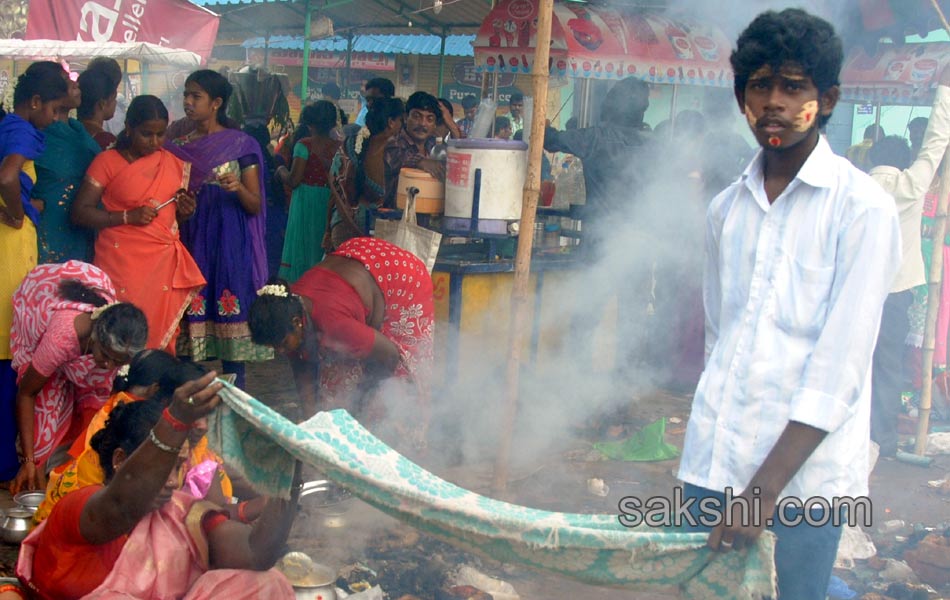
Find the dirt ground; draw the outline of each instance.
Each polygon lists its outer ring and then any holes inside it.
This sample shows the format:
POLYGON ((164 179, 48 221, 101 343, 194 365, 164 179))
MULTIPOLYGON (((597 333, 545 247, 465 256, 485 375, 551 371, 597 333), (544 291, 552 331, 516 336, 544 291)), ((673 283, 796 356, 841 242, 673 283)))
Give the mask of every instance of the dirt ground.
MULTIPOLYGON (((490 575, 511 583, 523 599, 565 600, 583 598, 598 600, 654 600, 680 598, 676 590, 638 592, 591 586, 509 564, 503 564, 448 548, 435 552, 442 544, 416 536, 413 530, 353 498, 342 505, 345 511, 315 507, 304 498, 289 543, 292 549, 306 551, 318 561, 339 570, 357 563, 380 569, 378 548, 383 545, 404 546, 406 556, 422 554, 422 564, 438 559, 452 565, 467 563, 490 575)), ((596 440, 582 434, 564 436, 563 444, 532 465, 519 465, 511 474, 507 500, 547 510, 616 514, 619 499, 632 494, 641 497, 672 494, 678 460, 643 463, 591 460, 590 443, 596 440), (588 478, 602 478, 610 490, 605 498, 587 492, 588 478)), ((901 519, 910 525, 935 527, 950 519, 950 498, 929 487, 927 481, 944 478, 950 471, 950 456, 939 456, 928 469, 891 460, 879 461, 871 477, 874 527, 869 530, 879 547, 879 556, 890 556, 899 550, 893 534, 881 535, 875 529, 885 521, 901 519)), ((622 436, 661 417, 667 418, 667 441, 681 448, 691 398, 659 391, 632 403, 623 418, 628 430, 612 432, 622 436)), ((248 391, 277 410, 291 414, 295 409, 296 393, 287 363, 279 361, 249 366, 248 391)), ((435 469, 440 476, 469 489, 489 494, 493 465, 486 463, 435 469)), ((859 565, 855 571, 835 570, 837 574, 861 594, 871 589, 873 573, 859 565)), ((16 546, 0 546, 0 577, 11 573, 16 553, 16 546)), ((409 571, 423 568, 410 561, 402 565, 386 562, 385 568, 409 571)), ((406 583, 406 589, 384 589, 392 599, 411 592, 413 583, 406 583)), ((8 493, 0 491, 0 509, 13 505, 8 493)), ((950 597, 950 588, 933 597, 950 597)))

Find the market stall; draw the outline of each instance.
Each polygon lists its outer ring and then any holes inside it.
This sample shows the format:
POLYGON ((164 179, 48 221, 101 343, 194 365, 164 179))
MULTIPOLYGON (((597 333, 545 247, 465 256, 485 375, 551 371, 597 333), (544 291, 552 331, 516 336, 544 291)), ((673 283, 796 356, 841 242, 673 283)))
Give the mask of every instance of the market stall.
POLYGON ((202 59, 196 52, 162 46, 146 42, 135 42, 131 43, 113 42, 1 39, 0 44, 0 57, 18 60, 41 60, 48 59, 72 61, 78 59, 89 59, 97 57, 107 57, 119 60, 133 59, 156 65, 165 65, 186 68, 199 68, 202 59))
MULTIPOLYGON (((731 44, 718 27, 681 15, 628 6, 616 8, 555 1, 552 14, 549 75, 580 81, 613 81, 632 76, 657 85, 687 85, 732 88, 733 81, 728 59, 731 44)), ((446 361, 447 380, 479 352, 478 340, 493 337, 506 340, 512 321, 499 316, 515 283, 515 260, 510 248, 506 253, 504 243, 488 234, 484 245, 492 249, 483 255, 455 256, 455 248, 445 245, 432 275, 437 289, 436 307, 449 322, 446 361)), ((527 74, 533 69, 538 29, 538 0, 502 0, 484 19, 474 43, 476 69, 487 75, 527 74)), ((566 231, 549 234, 550 240, 540 252, 534 252, 531 261, 533 299, 529 316, 531 322, 527 358, 544 360, 547 352, 560 352, 563 328, 547 327, 559 299, 577 292, 572 289, 571 274, 579 267, 576 259, 559 244, 574 233, 566 231)), ((556 210, 541 208, 538 213, 555 221, 565 217, 580 217, 581 210, 556 210)), ((608 316, 594 335, 605 340, 609 352, 612 323, 608 316)), ((483 223, 481 230, 504 237, 504 230, 483 223)), ((452 187, 454 167, 450 154, 448 189, 452 187)), ((538 230, 535 245, 541 245, 546 233, 538 230)), ((479 210, 485 212, 485 199, 479 203, 479 210)), ((519 203, 514 219, 522 215, 519 203)), ((669 108, 671 113, 676 110, 675 99, 669 108)), ((450 217, 448 196, 445 216, 450 217)), ((483 174, 481 190, 486 188, 483 174)))
MULTIPOLYGON (((701 85, 732 87, 732 75, 728 60, 731 43, 715 25, 695 21, 687 16, 631 7, 612 7, 556 2, 553 11, 550 75, 609 80, 634 76, 651 83, 701 85)), ((532 14, 534 3, 530 0, 508 0, 499 3, 484 21, 474 44, 477 66, 488 73, 530 72, 537 31, 532 14)))
MULTIPOLYGON (((855 48, 842 69, 842 100, 875 105, 876 120, 879 124, 882 105, 930 106, 933 102, 940 75, 943 69, 950 61, 950 44, 944 42, 926 43, 904 43, 900 35, 896 43, 874 45, 871 53, 864 47, 855 48)), ((938 302, 929 301, 924 338, 922 367, 923 379, 916 454, 923 455, 925 451, 931 404, 933 366, 946 364, 947 357, 934 358, 938 302)), ((934 230, 931 234, 934 239, 942 239, 947 225, 947 204, 950 193, 950 165, 945 157, 941 173, 936 181, 940 183, 934 230)), ((939 298, 943 280, 943 253, 935 252, 930 266, 928 300, 939 298)), ((935 12, 943 17, 938 4, 934 3, 935 12)))
POLYGON ((842 101, 891 105, 917 105, 928 106, 932 104, 940 72, 950 60, 950 43, 932 43, 880 44, 874 53, 869 55, 863 48, 857 48, 848 57, 842 69, 842 101))

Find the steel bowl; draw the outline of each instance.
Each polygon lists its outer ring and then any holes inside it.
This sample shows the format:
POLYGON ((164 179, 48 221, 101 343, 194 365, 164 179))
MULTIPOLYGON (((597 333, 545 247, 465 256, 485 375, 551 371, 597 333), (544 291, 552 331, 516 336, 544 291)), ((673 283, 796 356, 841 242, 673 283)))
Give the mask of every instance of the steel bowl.
POLYGON ((33 513, 27 509, 19 508, 2 511, 2 519, 0 519, 0 540, 10 544, 18 544, 26 538, 33 526, 33 513))
POLYGON ((284 573, 293 587, 296 599, 305 600, 338 600, 335 588, 336 571, 325 565, 313 562, 307 554, 299 552, 291 552, 278 561, 277 569, 284 573), (295 569, 284 563, 288 559, 293 559, 297 564, 295 569))
POLYGON ((25 509, 35 512, 39 507, 45 498, 45 493, 41 491, 30 491, 28 492, 22 492, 15 495, 14 500, 19 507, 25 509))

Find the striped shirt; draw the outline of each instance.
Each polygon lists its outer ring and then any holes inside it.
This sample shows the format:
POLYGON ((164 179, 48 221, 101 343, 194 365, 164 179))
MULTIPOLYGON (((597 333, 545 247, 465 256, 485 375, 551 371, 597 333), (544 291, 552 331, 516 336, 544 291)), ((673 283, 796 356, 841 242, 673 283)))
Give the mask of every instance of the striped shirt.
POLYGON ((732 486, 736 495, 746 487, 791 420, 830 432, 781 494, 800 498, 866 495, 867 491, 871 363, 884 301, 901 263, 899 222, 893 200, 867 175, 833 153, 823 136, 792 182, 770 206, 765 192, 761 151, 740 178, 713 200, 707 212, 704 292, 706 319, 706 367, 695 393, 679 475, 686 482, 716 491, 732 486))

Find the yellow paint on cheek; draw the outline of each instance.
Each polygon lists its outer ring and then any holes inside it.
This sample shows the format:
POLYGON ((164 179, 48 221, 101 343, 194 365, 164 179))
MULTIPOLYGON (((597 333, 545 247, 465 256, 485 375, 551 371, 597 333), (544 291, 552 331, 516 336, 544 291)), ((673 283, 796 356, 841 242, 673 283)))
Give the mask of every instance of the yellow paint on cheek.
POLYGON ((794 129, 799 132, 805 132, 814 124, 818 111, 818 101, 809 101, 804 104, 801 110, 795 118, 793 124, 794 129))
POLYGON ((747 119, 748 125, 749 123, 750 128, 755 129, 757 120, 758 120, 757 116, 753 113, 752 109, 746 104, 744 108, 744 113, 747 119))

